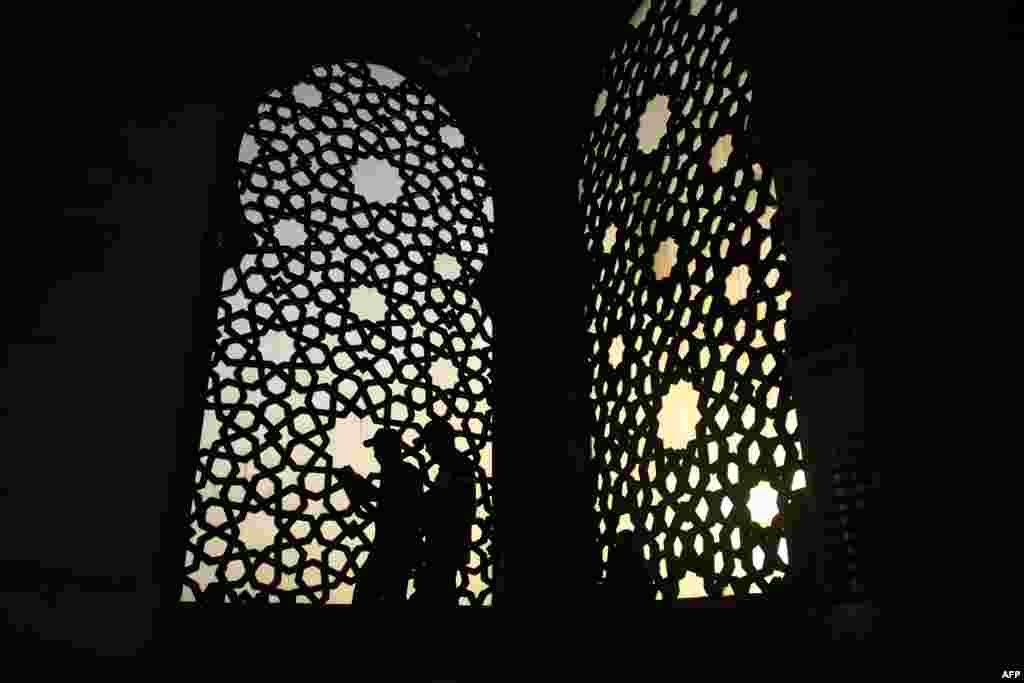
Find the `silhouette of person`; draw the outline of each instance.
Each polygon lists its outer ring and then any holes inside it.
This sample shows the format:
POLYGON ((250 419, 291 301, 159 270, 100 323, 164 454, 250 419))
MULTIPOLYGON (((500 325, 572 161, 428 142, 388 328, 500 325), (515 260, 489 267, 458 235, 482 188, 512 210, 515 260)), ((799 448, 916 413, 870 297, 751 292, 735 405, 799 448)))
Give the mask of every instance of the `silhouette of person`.
POLYGON ((374 456, 381 468, 381 485, 379 490, 347 466, 341 469, 349 496, 360 510, 375 521, 375 535, 371 556, 361 572, 355 589, 354 602, 361 603, 379 601, 394 602, 405 601, 408 582, 413 573, 420 533, 418 509, 421 487, 421 478, 417 469, 402 461, 402 446, 400 433, 382 427, 370 439, 364 442, 364 446, 373 447, 374 456))
POLYGON ((424 510, 424 527, 428 544, 427 553, 416 580, 416 602, 433 606, 451 606, 457 604, 457 592, 456 579, 458 570, 466 565, 469 550, 471 525, 474 515, 475 494, 474 485, 474 467, 469 459, 459 455, 455 447, 455 432, 446 420, 436 417, 426 425, 422 437, 415 444, 416 449, 425 445, 432 459, 439 464, 439 470, 433 489, 427 495, 424 510))
POLYGON ((794 492, 784 512, 777 515, 773 522, 773 526, 782 528, 787 538, 789 561, 789 570, 781 584, 781 588, 797 597, 804 597, 808 596, 815 582, 815 571, 816 555, 814 546, 815 522, 814 501, 805 489, 794 492))
POLYGON ((632 531, 626 531, 619 535, 609 555, 607 588, 610 599, 617 604, 625 606, 654 602, 657 594, 642 553, 643 547, 642 540, 632 531))

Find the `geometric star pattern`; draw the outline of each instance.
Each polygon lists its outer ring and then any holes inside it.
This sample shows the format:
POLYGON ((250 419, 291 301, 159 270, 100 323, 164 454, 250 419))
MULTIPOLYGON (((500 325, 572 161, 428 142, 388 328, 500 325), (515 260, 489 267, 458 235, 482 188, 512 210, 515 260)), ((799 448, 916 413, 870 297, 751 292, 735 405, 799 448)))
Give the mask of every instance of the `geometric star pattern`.
POLYGON ((756 154, 751 139, 752 74, 735 53, 739 10, 727 1, 696 3, 650 0, 634 17, 604 69, 585 145, 578 197, 584 216, 586 253, 595 274, 585 312, 592 372, 590 404, 594 414, 591 455, 598 478, 594 508, 603 577, 620 528, 634 529, 645 547, 643 557, 661 600, 769 592, 771 584, 785 575, 788 560, 781 528, 762 522, 777 507, 782 510, 804 476, 797 417, 785 365, 790 271, 778 223, 777 200, 768 164, 756 154), (678 246, 666 257, 666 240, 678 246))

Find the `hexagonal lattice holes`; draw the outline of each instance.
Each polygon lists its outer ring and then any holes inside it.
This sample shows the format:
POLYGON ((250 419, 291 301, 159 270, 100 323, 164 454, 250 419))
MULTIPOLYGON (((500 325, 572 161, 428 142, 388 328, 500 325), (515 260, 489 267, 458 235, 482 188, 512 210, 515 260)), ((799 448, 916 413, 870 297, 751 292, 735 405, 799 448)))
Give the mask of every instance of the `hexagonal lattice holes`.
POLYGON ((463 136, 448 111, 420 86, 383 67, 361 63, 317 66, 295 87, 266 93, 240 144, 238 168, 241 206, 258 246, 225 273, 217 322, 219 338, 212 355, 191 512, 183 601, 350 603, 364 567, 374 551, 375 523, 353 507, 337 469, 347 465, 376 486, 381 470, 363 442, 382 426, 397 430, 408 448, 406 461, 419 469, 429 490, 437 472, 428 453, 410 448, 432 414, 447 419, 457 434, 456 447, 475 464, 476 516, 466 564, 457 577, 460 605, 492 604, 493 547, 490 404, 493 330, 490 317, 470 292, 483 267, 494 223, 488 176, 472 143, 463 136))
POLYGON ((593 369, 591 395, 596 420, 592 456, 601 472, 595 506, 602 558, 607 558, 618 530, 635 529, 647 539, 644 557, 662 600, 763 592, 785 572, 788 557, 779 554, 782 531, 770 522, 795 489, 805 484, 790 388, 783 368, 789 273, 780 232, 774 225, 776 193, 765 160, 756 157, 750 142, 751 75, 734 50, 738 10, 730 2, 649 2, 640 5, 606 69, 595 100, 579 193, 586 217, 585 244, 598 276, 586 314, 593 369))

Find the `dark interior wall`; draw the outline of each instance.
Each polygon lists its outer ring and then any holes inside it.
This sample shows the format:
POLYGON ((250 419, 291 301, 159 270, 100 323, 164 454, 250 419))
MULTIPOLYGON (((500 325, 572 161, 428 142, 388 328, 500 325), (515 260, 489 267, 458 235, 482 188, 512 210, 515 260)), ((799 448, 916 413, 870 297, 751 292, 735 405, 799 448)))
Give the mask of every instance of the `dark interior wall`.
POLYGON ((39 235, 24 257, 29 268, 37 259, 52 268, 50 286, 41 293, 34 326, 13 331, 3 378, 8 445, 2 473, 8 493, 3 499, 4 561, 15 561, 18 575, 6 574, 16 592, 32 588, 32 564, 37 564, 45 578, 68 586, 50 608, 24 594, 11 595, 10 621, 27 624, 47 635, 104 648, 130 648, 144 639, 159 596, 155 583, 154 553, 162 540, 161 515, 169 503, 168 479, 177 460, 177 420, 186 395, 186 353, 193 344, 193 305, 200 292, 198 239, 209 223, 208 196, 215 172, 216 109, 209 105, 189 105, 168 113, 163 125, 125 128, 127 139, 120 162, 143 169, 148 178, 111 184, 109 197, 93 207, 69 206, 65 210, 91 209, 89 218, 68 220, 49 236, 39 235), (76 253, 61 253, 61 230, 93 231, 93 238, 78 234, 84 264, 76 263, 76 253), (105 249, 95 239, 108 227, 117 233, 105 249), (122 588, 104 585, 104 578, 124 580, 122 588), (96 624, 87 615, 108 615, 96 624), (45 262, 48 254, 60 254, 54 262, 45 262))

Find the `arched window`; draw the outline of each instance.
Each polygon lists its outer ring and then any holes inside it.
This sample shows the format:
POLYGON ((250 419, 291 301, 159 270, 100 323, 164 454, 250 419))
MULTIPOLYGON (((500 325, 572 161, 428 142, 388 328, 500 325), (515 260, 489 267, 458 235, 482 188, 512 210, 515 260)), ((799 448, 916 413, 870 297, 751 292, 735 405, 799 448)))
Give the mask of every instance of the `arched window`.
POLYGON ((407 462, 421 472, 424 489, 430 490, 439 472, 427 449, 413 446, 431 417, 445 418, 455 431, 457 451, 473 464, 476 504, 466 565, 457 575, 459 605, 491 605, 493 516, 491 377, 493 328, 491 318, 471 292, 486 260, 495 216, 488 178, 477 149, 460 131, 450 112, 422 87, 390 69, 374 64, 352 62, 315 66, 299 81, 269 92, 258 102, 238 152, 238 193, 257 246, 224 274, 217 319, 218 341, 212 354, 190 516, 182 601, 349 604, 374 549, 375 521, 351 501, 343 467, 379 487, 380 469, 365 442, 383 427, 400 432, 407 462))
POLYGON ((644 0, 607 65, 595 104, 578 194, 586 215, 586 248, 596 274, 585 316, 592 345, 591 401, 595 416, 591 455, 599 477, 596 502, 603 565, 623 530, 635 531, 661 600, 760 593, 787 574, 787 542, 774 518, 806 481, 795 410, 783 365, 790 294, 785 250, 773 218, 778 207, 772 173, 750 143, 753 76, 734 54, 738 9, 730 1, 644 0))

